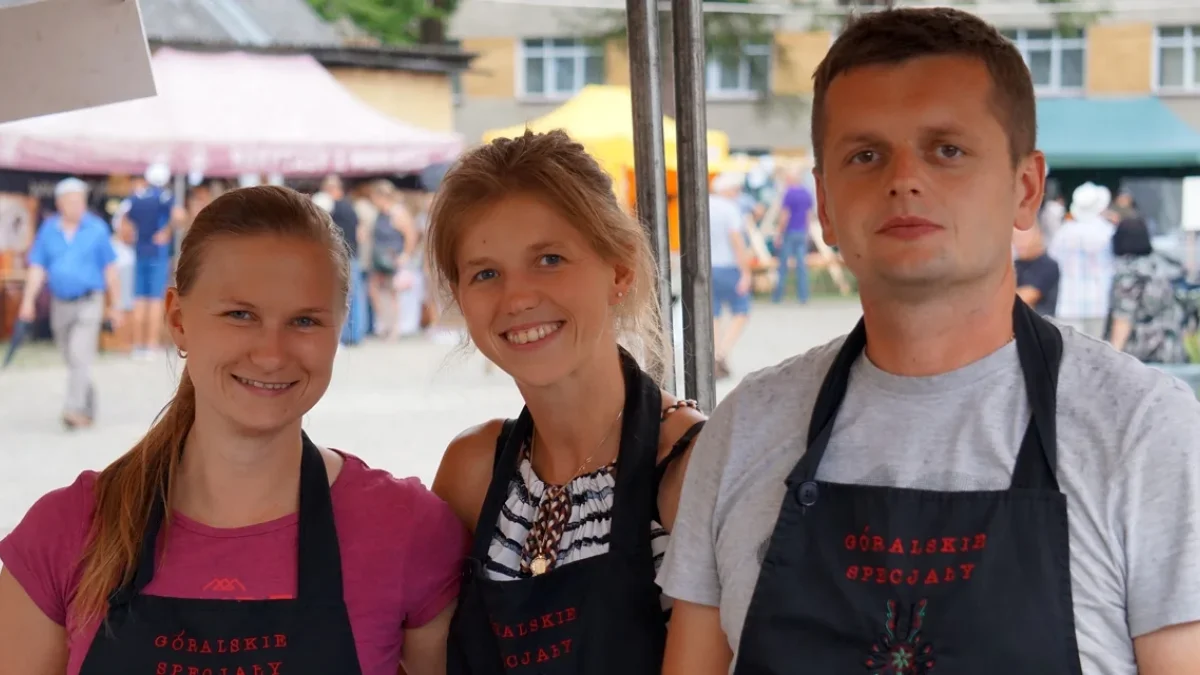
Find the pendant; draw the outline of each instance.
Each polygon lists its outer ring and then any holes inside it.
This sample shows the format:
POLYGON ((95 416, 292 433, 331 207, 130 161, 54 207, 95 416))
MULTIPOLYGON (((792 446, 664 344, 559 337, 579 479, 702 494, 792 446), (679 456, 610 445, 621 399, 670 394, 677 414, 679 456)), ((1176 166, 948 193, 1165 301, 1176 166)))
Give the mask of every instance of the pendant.
POLYGON ((537 555, 531 563, 530 567, 533 575, 537 576, 545 573, 549 566, 549 560, 543 555, 537 555))

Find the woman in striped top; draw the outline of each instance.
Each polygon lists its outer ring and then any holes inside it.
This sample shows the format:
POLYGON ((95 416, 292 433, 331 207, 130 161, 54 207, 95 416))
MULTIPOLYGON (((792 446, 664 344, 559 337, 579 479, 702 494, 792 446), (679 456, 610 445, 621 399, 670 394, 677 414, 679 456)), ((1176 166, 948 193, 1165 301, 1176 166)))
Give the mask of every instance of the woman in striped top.
POLYGON ((464 431, 446 450, 434 487, 472 531, 475 540, 450 638, 448 671, 453 675, 505 673, 650 675, 660 672, 667 616, 654 577, 673 523, 688 451, 704 420, 691 402, 677 400, 660 388, 661 372, 669 357, 658 313, 656 272, 644 229, 617 204, 610 178, 586 152, 563 133, 527 134, 523 138, 499 140, 468 153, 445 178, 433 207, 428 238, 432 267, 464 316, 473 342, 489 360, 513 377, 527 405, 515 420, 494 420, 464 431))

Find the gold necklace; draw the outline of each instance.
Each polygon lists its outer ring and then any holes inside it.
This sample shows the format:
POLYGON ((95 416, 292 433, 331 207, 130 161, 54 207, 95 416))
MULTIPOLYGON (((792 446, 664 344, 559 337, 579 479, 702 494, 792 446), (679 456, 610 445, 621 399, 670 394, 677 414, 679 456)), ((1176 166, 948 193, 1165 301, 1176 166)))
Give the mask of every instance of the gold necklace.
MULTIPOLYGON (((528 555, 522 555, 522 559, 531 559, 527 569, 535 576, 544 574, 550 566, 570 513, 570 499, 565 487, 581 475, 592 460, 596 451, 602 447, 623 415, 622 409, 592 454, 588 456, 572 476, 560 486, 547 483, 529 533, 525 548, 528 555)), ((536 435, 536 430, 530 437, 529 459, 531 470, 533 470, 533 457, 536 435)))

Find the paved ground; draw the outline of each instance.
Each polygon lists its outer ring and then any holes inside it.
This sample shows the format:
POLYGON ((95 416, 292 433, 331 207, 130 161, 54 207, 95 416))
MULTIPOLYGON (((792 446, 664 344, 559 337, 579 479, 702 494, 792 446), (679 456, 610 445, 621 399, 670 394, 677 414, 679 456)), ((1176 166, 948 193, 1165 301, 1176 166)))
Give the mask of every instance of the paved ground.
MULTIPOLYGON (((446 443, 463 428, 486 418, 516 415, 521 401, 511 381, 499 371, 486 375, 479 355, 456 352, 454 348, 420 340, 401 344, 371 344, 341 352, 330 391, 310 415, 306 427, 317 442, 353 452, 371 464, 399 475, 415 475, 430 483, 446 443)), ((59 408, 65 387, 65 370, 60 366, 41 363, 44 359, 0 373, 0 537, 13 528, 36 498, 49 490, 70 483, 81 470, 102 468, 139 438, 169 396, 180 370, 173 358, 157 362, 137 362, 108 358, 95 369, 100 401, 100 422, 88 432, 64 433, 59 424, 59 408)), ((738 375, 770 365, 849 330, 859 314, 856 302, 818 301, 809 307, 758 305, 731 363, 738 375)), ((736 379, 718 384, 718 397, 724 396, 736 383, 736 379)))

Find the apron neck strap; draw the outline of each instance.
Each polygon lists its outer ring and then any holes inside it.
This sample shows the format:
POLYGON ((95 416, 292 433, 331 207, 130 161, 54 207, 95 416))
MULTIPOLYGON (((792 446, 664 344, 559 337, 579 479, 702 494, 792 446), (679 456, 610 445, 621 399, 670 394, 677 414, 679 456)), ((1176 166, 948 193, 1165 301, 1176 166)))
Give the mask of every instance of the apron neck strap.
POLYGON ((1011 487, 1019 489, 1046 489, 1059 490, 1057 478, 1057 443, 1056 420, 1058 378, 1063 352, 1063 343, 1060 331, 1018 299, 1014 305, 1013 320, 1018 352, 1031 411, 1031 419, 1022 442, 1013 474, 1011 487))
MULTIPOLYGON (((298 523, 298 598, 313 604, 341 603, 343 596, 340 550, 335 528, 328 476, 323 459, 317 447, 303 431, 298 523)), ((160 490, 151 507, 147 525, 143 534, 136 573, 130 582, 115 590, 110 599, 110 605, 126 604, 136 595, 144 591, 154 578, 158 538, 166 515, 165 490, 160 490)))

